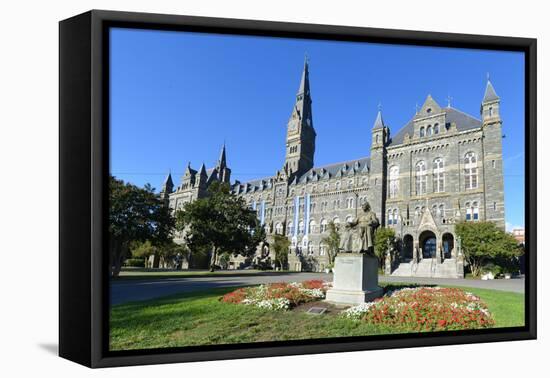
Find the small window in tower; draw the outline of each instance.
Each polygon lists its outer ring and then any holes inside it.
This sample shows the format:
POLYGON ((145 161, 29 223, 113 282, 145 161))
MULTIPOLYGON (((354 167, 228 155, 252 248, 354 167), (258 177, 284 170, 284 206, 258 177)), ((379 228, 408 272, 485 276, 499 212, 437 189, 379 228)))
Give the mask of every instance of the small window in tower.
POLYGON ((427 108, 426 111, 428 114, 432 112, 432 109, 431 108, 427 108))
POLYGON ((496 166, 496 161, 494 160, 492 160, 492 168, 495 168, 496 166))
POLYGON ((379 143, 379 135, 376 135, 375 140, 376 143, 379 143))
POLYGON ((434 134, 439 134, 440 128, 439 129, 439 125, 437 122, 434 126, 434 134))
POLYGON ((420 137, 424 137, 425 133, 425 128, 423 127, 421 127, 419 133, 420 133, 420 137))
POLYGON ((493 108, 491 107, 489 107, 489 115, 490 117, 493 116, 493 108))
POLYGON ((426 134, 428 135, 426 136, 431 136, 432 134, 432 127, 430 124, 427 128, 426 134))

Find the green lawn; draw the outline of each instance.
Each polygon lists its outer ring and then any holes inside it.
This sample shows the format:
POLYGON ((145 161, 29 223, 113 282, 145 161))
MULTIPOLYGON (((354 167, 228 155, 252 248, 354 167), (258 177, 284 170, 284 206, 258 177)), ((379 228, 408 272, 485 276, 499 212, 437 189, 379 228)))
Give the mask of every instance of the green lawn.
MULTIPOLYGON (((297 311, 279 312, 264 310, 249 306, 228 304, 219 301, 219 297, 235 288, 224 288, 202 292, 166 297, 161 299, 123 304, 114 306, 111 311, 111 350, 121 350, 172 347, 195 345, 235 343, 366 335, 396 333, 390 329, 341 318, 334 313, 318 316, 297 311)), ((524 322, 524 295, 515 293, 469 288, 463 289, 474 293, 483 299, 494 317, 497 327, 523 326, 524 322)))

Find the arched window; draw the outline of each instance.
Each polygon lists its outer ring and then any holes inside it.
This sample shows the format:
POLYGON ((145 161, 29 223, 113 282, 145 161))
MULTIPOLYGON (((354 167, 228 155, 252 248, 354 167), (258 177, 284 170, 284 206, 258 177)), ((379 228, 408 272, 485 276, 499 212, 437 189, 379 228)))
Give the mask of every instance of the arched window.
POLYGON ((424 161, 421 161, 416 164, 415 175, 415 183, 416 195, 426 194, 426 184, 427 180, 426 175, 426 165, 424 161))
POLYGON ((473 220, 479 220, 479 207, 478 202, 473 202, 473 210, 472 208, 473 216, 473 220))
POLYGON ((388 211, 388 225, 392 225, 393 223, 393 213, 391 209, 389 210, 388 211))
POLYGON ((464 169, 465 189, 473 189, 477 188, 478 183, 477 174, 477 161, 476 156, 473 152, 469 152, 465 155, 464 162, 464 169))
POLYGON ((327 229, 328 223, 326 219, 322 219, 320 225, 320 232, 323 233, 327 231, 327 229))
POLYGON ((433 132, 432 126, 430 124, 427 128, 426 132, 427 136, 431 136, 433 132))
POLYGON ((350 179, 348 182, 348 189, 354 188, 353 187, 353 179, 350 179))
POLYGON ((472 216, 473 210, 470 203, 468 201, 465 205, 466 211, 466 220, 468 221, 472 220, 472 216))
POLYGON ((347 206, 348 209, 352 209, 354 206, 354 198, 348 198, 346 202, 347 206))
POLYGON ((283 234, 283 225, 281 223, 277 223, 275 227, 275 233, 281 235, 283 234))
POLYGON ((298 224, 298 233, 300 234, 304 234, 304 224, 303 220, 300 220, 298 224))
POLYGON ((434 124, 434 134, 439 134, 440 128, 438 123, 434 124))
POLYGON ((324 256, 326 253, 327 246, 325 244, 321 243, 319 246, 319 254, 320 256, 324 256))
POLYGON ((423 127, 421 127, 419 131, 419 133, 420 137, 424 137, 425 135, 425 128, 423 127))
POLYGON ((336 230, 339 230, 340 228, 340 221, 338 217, 334 217, 336 218, 333 218, 333 222, 336 228, 336 230))
POLYGON ((327 191, 329 190, 329 184, 327 183, 325 183, 323 188, 325 188, 322 190, 327 191))
POLYGON ((415 217, 417 217, 417 219, 420 215, 420 207, 417 206, 415 209, 415 217))
POLYGON ((340 190, 341 188, 341 182, 339 181, 337 182, 336 183, 336 190, 340 190))
POLYGON ((443 160, 442 158, 438 158, 434 160, 433 167, 433 191, 437 193, 438 192, 444 192, 444 165, 443 160))
POLYGON ((439 208, 438 212, 440 217, 444 217, 445 215, 445 209, 444 204, 440 204, 439 207, 439 208))
POLYGON ((311 220, 309 223, 309 233, 315 233, 316 231, 316 224, 315 220, 311 220))
POLYGON ((292 235, 293 233, 293 229, 294 231, 293 227, 293 225, 294 227, 293 222, 289 222, 288 224, 287 231, 287 235, 292 235))
POLYGON ((349 214, 346 218, 346 224, 347 222, 349 224, 353 222, 353 217, 350 215, 349 214))
POLYGON ((389 198, 396 198, 398 194, 399 190, 399 167, 397 166, 393 166, 390 168, 389 179, 389 198))
POLYGON ((313 243, 310 240, 307 245, 307 250, 309 255, 313 255, 314 253, 313 243))

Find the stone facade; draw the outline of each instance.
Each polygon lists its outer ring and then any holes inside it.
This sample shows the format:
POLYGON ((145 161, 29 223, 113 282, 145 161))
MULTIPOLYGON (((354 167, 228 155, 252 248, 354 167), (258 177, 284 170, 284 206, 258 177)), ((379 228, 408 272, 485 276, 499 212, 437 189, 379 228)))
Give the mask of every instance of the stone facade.
MULTIPOLYGON (((285 234, 292 242, 289 256, 289 270, 323 271, 329 264, 327 249, 321 241, 327 235, 329 222, 333 221, 341 226, 356 217, 363 202, 368 201, 380 220, 382 226, 394 228, 401 241, 398 259, 393 266, 391 274, 456 277, 463 276, 462 260, 458 252, 454 223, 463 220, 491 220, 504 229, 504 209, 501 119, 499 113, 500 100, 489 80, 480 107, 481 120, 449 106, 442 107, 429 95, 411 120, 392 137, 379 109, 372 130, 370 156, 319 167, 314 166, 316 132, 314 128, 308 66, 306 61, 295 103, 287 125, 286 142, 286 157, 281 169, 272 176, 243 183, 236 181, 231 186, 233 193, 244 198, 251 208, 255 209, 268 234, 268 243, 259 247, 257 258, 268 262, 274 260, 269 250, 269 241, 274 234, 285 234)), ((224 146, 216 167, 207 170, 203 165, 197 173, 189 165, 180 185, 175 189, 169 176, 161 194, 172 208, 180 208, 184 203, 203 196, 209 184, 215 180, 230 183, 230 171, 227 165, 224 146)), ((236 258, 230 265, 234 268, 242 267, 252 262, 236 258)))

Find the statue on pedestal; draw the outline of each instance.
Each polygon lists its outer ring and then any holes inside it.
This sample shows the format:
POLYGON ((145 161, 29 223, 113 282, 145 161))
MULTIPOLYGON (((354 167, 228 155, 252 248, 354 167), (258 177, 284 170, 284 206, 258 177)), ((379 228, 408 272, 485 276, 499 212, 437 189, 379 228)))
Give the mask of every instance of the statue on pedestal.
POLYGON ((346 225, 345 230, 340 247, 340 250, 344 252, 361 253, 365 253, 374 256, 374 233, 376 229, 380 224, 378 219, 368 203, 365 203, 362 207, 363 213, 356 219, 346 225))

